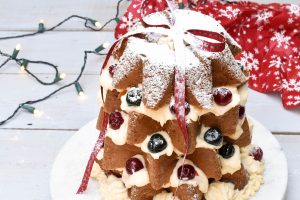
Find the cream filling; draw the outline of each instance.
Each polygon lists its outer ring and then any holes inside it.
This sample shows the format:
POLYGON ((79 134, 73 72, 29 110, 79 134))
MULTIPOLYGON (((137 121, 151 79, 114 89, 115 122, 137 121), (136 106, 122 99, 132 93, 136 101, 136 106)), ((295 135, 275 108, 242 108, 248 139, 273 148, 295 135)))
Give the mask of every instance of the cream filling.
POLYGON ((244 148, 241 148, 241 157, 243 165, 245 169, 249 174, 249 180, 247 185, 241 190, 234 190, 234 186, 232 183, 218 182, 213 183, 209 185, 209 187, 208 191, 205 195, 206 200, 247 200, 257 192, 263 183, 264 161, 260 162, 255 160, 252 156, 249 156, 249 151, 252 149, 253 145, 250 145, 244 148))
POLYGON ((119 129, 115 130, 113 129, 108 125, 106 133, 106 137, 107 137, 111 138, 113 142, 117 145, 122 145, 126 144, 127 137, 128 121, 128 115, 126 113, 122 112, 121 113, 121 114, 124 120, 123 124, 121 125, 119 129))
POLYGON ((247 84, 246 84, 242 85, 242 86, 238 88, 238 92, 240 96, 240 105, 245 106, 247 102, 248 96, 248 88, 247 84))
POLYGON ((148 143, 152 135, 146 137, 146 139, 138 146, 140 146, 142 151, 149 154, 155 159, 159 159, 160 156, 164 155, 171 156, 173 152, 174 148, 173 144, 172 143, 171 139, 167 133, 163 131, 159 131, 161 132, 157 132, 157 133, 162 135, 166 141, 167 142, 167 146, 163 151, 156 153, 151 153, 148 148, 148 143))
POLYGON ((233 156, 227 159, 220 156, 221 166, 221 171, 223 175, 228 173, 231 174, 232 174, 237 171, 241 169, 241 163, 240 150, 239 146, 235 145, 233 145, 235 150, 235 152, 233 156))
POLYGON ((245 117, 246 119, 245 115, 243 118, 238 120, 238 122, 235 133, 229 136, 228 137, 234 140, 236 140, 240 138, 244 131, 243 132, 242 126, 245 121, 245 117))
MULTIPOLYGON (((126 95, 128 94, 124 94, 121 98, 121 109, 127 112, 131 112, 133 111, 147 116, 150 117, 154 120, 159 122, 162 126, 169 120, 175 120, 176 116, 170 111, 169 104, 167 104, 163 106, 157 110, 150 109, 145 106, 142 101, 141 106, 128 106, 128 105, 126 101, 126 95)), ((214 101, 213 106, 209 109, 200 109, 192 105, 190 105, 190 112, 186 117, 187 122, 193 121, 197 121, 199 117, 210 112, 211 112, 217 116, 223 115, 225 113, 235 106, 239 105, 240 101, 240 96, 236 87, 228 86, 221 86, 228 88, 232 93, 232 101, 228 105, 224 106, 217 105, 214 101)), ((245 90, 242 87, 241 91, 245 90)), ((218 88, 213 88, 216 89, 218 88)))
POLYGON ((139 159, 143 164, 144 168, 136 172, 135 172, 131 175, 127 173, 126 169, 123 170, 122 179, 122 180, 125 184, 126 188, 130 188, 133 186, 141 187, 147 185, 149 182, 149 177, 148 173, 143 156, 139 155, 135 155, 137 156, 132 156, 139 159))
POLYGON ((186 184, 196 187, 198 186, 200 191, 204 193, 206 193, 208 189, 208 180, 206 176, 203 171, 196 166, 194 165, 192 161, 186 159, 184 163, 184 164, 188 164, 193 166, 195 169, 197 173, 197 175, 191 180, 180 180, 177 175, 178 168, 180 168, 181 167, 183 163, 183 159, 179 159, 171 175, 170 180, 170 186, 175 188, 181 185, 186 184))
POLYGON ((196 148, 205 148, 214 149, 218 149, 222 147, 222 142, 218 145, 217 146, 207 143, 204 139, 204 135, 207 130, 211 128, 212 127, 206 127, 203 125, 202 125, 200 134, 197 136, 196 141, 196 148))
MULTIPOLYGON (((104 100, 106 99, 106 95, 108 90, 113 90, 114 88, 112 84, 113 79, 112 78, 109 72, 109 66, 117 62, 115 60, 111 58, 108 63, 107 65, 102 71, 100 78, 100 85, 102 86, 103 90, 103 96, 104 100)), ((100 99, 102 102, 101 92, 101 88, 100 91, 100 99)))

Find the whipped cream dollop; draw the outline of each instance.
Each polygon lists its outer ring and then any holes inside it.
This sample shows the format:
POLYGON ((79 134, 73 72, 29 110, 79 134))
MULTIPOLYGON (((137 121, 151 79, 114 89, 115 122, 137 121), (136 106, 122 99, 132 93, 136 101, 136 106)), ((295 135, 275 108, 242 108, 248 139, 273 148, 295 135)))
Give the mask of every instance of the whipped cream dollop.
POLYGON ((159 134, 163 136, 167 143, 167 147, 162 151, 157 153, 153 153, 149 151, 148 146, 148 142, 149 142, 152 135, 147 136, 145 140, 138 146, 140 146, 142 151, 149 154, 155 159, 159 159, 160 156, 164 155, 171 156, 173 152, 174 148, 174 147, 171 140, 170 136, 164 131, 159 131, 161 132, 157 132, 154 134, 159 134))
POLYGON ((177 197, 172 196, 175 194, 171 193, 163 192, 161 193, 160 193, 155 196, 154 196, 153 200, 179 200, 179 198, 177 197))
POLYGON ((99 190, 101 197, 101 199, 106 200, 117 200, 115 199, 122 200, 129 200, 127 189, 120 178, 115 177, 114 175, 110 175, 106 176, 106 175, 102 169, 101 169, 97 163, 95 163, 92 170, 91 177, 97 180, 98 180, 99 186, 99 190))
POLYGON ((209 187, 208 191, 205 195, 206 200, 247 200, 257 192, 262 184, 263 184, 264 180, 263 174, 265 169, 263 161, 257 161, 251 156, 249 154, 254 145, 250 145, 248 146, 240 149, 241 153, 241 160, 245 169, 248 172, 249 176, 248 184, 241 190, 236 190, 234 189, 234 185, 232 183, 218 182, 213 183, 209 185, 209 187))
POLYGON ((228 158, 224 158, 221 156, 220 155, 221 167, 221 171, 223 175, 228 173, 231 174, 232 174, 237 171, 241 169, 241 161, 240 150, 239 146, 235 145, 233 145, 235 150, 234 155, 232 157, 228 158))
POLYGON ((138 158, 142 163, 144 167, 144 168, 132 174, 131 175, 127 173, 126 169, 123 170, 122 179, 125 184, 125 185, 127 188, 131 188, 133 186, 141 187, 147 185, 149 182, 149 177, 148 173, 143 156, 139 155, 135 155, 134 158, 138 158))
POLYGON ((197 136, 196 141, 196 148, 205 148, 214 149, 218 149, 222 147, 222 142, 218 145, 213 145, 208 143, 204 140, 204 136, 207 130, 208 130, 212 127, 207 127, 203 125, 202 125, 200 134, 197 136))
POLYGON ((181 185, 186 184, 196 187, 198 186, 200 191, 203 193, 206 193, 208 189, 208 180, 206 176, 203 171, 196 166, 192 161, 186 159, 184 162, 184 164, 188 164, 193 166, 194 167, 197 174, 193 179, 189 180, 180 180, 178 177, 177 173, 178 169, 182 166, 183 162, 183 159, 179 159, 171 175, 170 180, 170 186, 175 188, 181 185))
POLYGON ((108 125, 106 133, 106 137, 107 137, 111 138, 113 142, 117 145, 122 145, 126 144, 127 137, 128 121, 128 114, 124 113, 126 112, 121 112, 122 117, 124 120, 123 124, 121 125, 119 129, 115 130, 113 129, 108 125))

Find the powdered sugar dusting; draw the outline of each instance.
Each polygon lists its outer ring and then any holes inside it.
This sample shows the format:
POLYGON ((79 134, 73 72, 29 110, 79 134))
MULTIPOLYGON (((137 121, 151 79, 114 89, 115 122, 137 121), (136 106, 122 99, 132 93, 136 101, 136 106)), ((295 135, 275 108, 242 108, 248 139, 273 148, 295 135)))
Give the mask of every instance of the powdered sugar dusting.
MULTIPOLYGON (((125 80, 135 67, 137 67, 137 62, 143 62, 143 87, 142 91, 145 105, 150 108, 157 108, 165 95, 165 93, 173 80, 174 76, 174 68, 179 65, 177 55, 184 57, 183 59, 178 59, 185 61, 179 66, 184 68, 181 74, 185 74, 186 84, 187 89, 191 92, 201 107, 208 109, 212 107, 212 71, 211 60, 216 60, 224 67, 223 71, 239 82, 245 82, 247 79, 241 70, 238 64, 235 60, 227 44, 222 52, 210 52, 184 45, 178 49, 182 52, 175 56, 174 43, 175 38, 182 40, 183 35, 180 34, 181 30, 196 29, 200 29, 224 34, 227 41, 230 45, 240 48, 234 40, 229 36, 221 25, 212 18, 208 16, 190 11, 175 10, 176 20, 174 32, 169 35, 165 35, 160 32, 156 33, 145 32, 146 38, 144 39, 133 37, 128 38, 127 46, 117 65, 113 79, 113 86, 117 85, 120 81, 125 80), (178 38, 173 36, 179 33, 178 38), (192 23, 186 23, 187 20, 192 23)), ((161 12, 148 15, 145 20, 151 24, 167 24, 168 19, 165 12, 161 12), (160 22, 161 18, 167 19, 160 22)), ((186 34, 183 39, 191 44, 195 44, 191 39, 205 39, 200 36, 195 38, 192 34, 186 34)), ((141 23, 135 27, 142 30, 141 23)), ((209 38, 204 38, 208 41, 213 40, 209 38)), ((176 69, 182 71, 181 67, 176 69)), ((178 113, 185 113, 183 111, 178 113)))
POLYGON ((199 63, 199 59, 195 57, 193 53, 188 54, 188 50, 186 54, 188 58, 187 60, 191 62, 190 63, 186 65, 186 85, 188 90, 190 90, 200 105, 204 108, 205 108, 209 109, 212 105, 212 86, 213 88, 212 82, 211 65, 209 60, 204 58, 201 58, 202 62, 199 63), (196 58, 197 62, 194 61, 196 58))
POLYGON ((163 98, 168 87, 171 83, 173 81, 174 69, 174 65, 166 65, 163 63, 158 63, 147 61, 146 60, 143 72, 144 77, 143 82, 143 87, 142 91, 143 97, 146 100, 145 105, 150 108, 154 108, 160 103, 163 98))
MULTIPOLYGON (((113 79, 112 83, 114 87, 121 81, 127 78, 127 75, 131 73, 137 66, 139 61, 141 60, 141 56, 137 54, 137 52, 131 50, 131 48, 126 48, 123 53, 123 54, 120 58, 118 63, 116 65, 114 70, 113 79)), ((130 43, 129 40, 127 45, 130 46, 130 43)))

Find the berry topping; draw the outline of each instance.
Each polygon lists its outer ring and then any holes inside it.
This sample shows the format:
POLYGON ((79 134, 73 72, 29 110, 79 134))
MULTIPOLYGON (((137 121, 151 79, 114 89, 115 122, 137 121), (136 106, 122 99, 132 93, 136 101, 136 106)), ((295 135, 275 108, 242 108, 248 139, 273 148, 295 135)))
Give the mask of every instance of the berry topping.
POLYGON ((142 99, 141 90, 138 88, 130 88, 127 93, 126 99, 128 106, 140 106, 142 99))
POLYGON ((126 170, 128 174, 132 175, 133 173, 138 171, 144 168, 144 167, 143 163, 137 158, 133 157, 129 159, 128 159, 126 163, 126 170))
POLYGON ((221 144, 223 139, 222 135, 219 129, 211 128, 207 130, 204 135, 204 139, 207 143, 217 146, 221 144))
MULTIPOLYGON (((190 112, 190 106, 188 102, 185 102, 185 106, 184 104, 185 108, 185 113, 187 116, 190 112)), ((170 109, 171 113, 176 114, 175 107, 175 101, 173 101, 170 106, 170 109)))
POLYGON ((162 151, 167 148, 167 143, 163 136, 160 134, 153 134, 150 139, 148 143, 148 148, 151 153, 157 153, 162 151))
POLYGON ((195 169, 192 165, 186 164, 178 168, 177 175, 178 179, 186 181, 189 180, 193 179, 196 175, 196 173, 195 169))
POLYGON ((214 90, 213 97, 214 97, 214 101, 219 105, 224 106, 229 104, 232 100, 232 93, 229 89, 225 88, 216 88, 218 89, 214 90))
POLYGON ((114 73, 116 65, 112 65, 110 66, 109 67, 109 73, 112 77, 114 74, 114 73))
POLYGON ((239 118, 242 119, 245 115, 245 107, 244 106, 240 106, 239 111, 239 118))
POLYGON ((111 128, 115 130, 119 129, 122 124, 123 124, 124 120, 121 113, 119 112, 112 112, 111 114, 110 112, 109 118, 109 122, 110 128, 111 128))
POLYGON ((219 150, 219 154, 224 158, 227 159, 233 156, 235 152, 235 149, 233 145, 229 144, 227 144, 223 145, 219 150))
POLYGON ((250 156, 253 156, 254 159, 258 161, 261 161, 263 157, 263 152, 261 148, 257 146, 253 147, 249 153, 250 156))

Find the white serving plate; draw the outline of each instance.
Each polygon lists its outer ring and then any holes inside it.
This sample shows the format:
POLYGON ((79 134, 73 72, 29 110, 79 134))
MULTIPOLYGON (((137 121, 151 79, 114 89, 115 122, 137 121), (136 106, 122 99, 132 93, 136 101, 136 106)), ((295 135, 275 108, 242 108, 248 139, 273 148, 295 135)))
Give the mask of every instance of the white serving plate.
MULTIPOLYGON (((76 200, 80 199, 89 200, 100 200, 101 198, 97 188, 98 186, 97 182, 90 179, 90 183, 85 193, 80 195, 76 195, 77 188, 80 184, 88 159, 98 136, 99 132, 96 128, 96 120, 93 120, 80 129, 63 147, 57 157, 54 163, 51 175, 50 186, 51 194, 53 200, 76 200)), ((265 162, 265 182, 255 196, 250 199, 253 200, 264 200, 268 199, 277 200, 282 200, 284 199, 287 186, 288 174, 287 163, 286 158, 279 143, 278 143, 276 139, 264 126, 252 118, 254 124, 253 135, 253 143, 258 145, 263 149, 265 162)))

